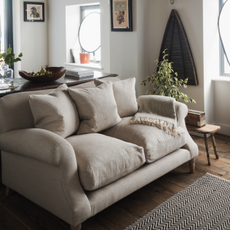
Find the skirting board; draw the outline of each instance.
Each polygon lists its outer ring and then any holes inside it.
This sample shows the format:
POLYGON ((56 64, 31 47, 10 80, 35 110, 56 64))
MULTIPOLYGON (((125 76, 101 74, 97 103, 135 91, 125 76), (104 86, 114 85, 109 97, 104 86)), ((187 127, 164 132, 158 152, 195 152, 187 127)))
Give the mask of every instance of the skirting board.
POLYGON ((217 133, 225 135, 230 136, 230 125, 229 125, 218 123, 215 124, 221 127, 221 128, 217 133))

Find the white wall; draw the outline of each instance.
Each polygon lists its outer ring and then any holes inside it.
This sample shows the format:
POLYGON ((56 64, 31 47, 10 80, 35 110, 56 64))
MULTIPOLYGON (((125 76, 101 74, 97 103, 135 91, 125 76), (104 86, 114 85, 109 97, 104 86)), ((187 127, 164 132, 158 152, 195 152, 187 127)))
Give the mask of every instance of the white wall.
POLYGON ((187 35, 187 36, 193 56, 199 80, 199 86, 190 86, 186 89, 180 89, 198 102, 195 104, 187 104, 189 108, 194 109, 200 110, 204 110, 204 104, 203 81, 203 37, 202 28, 203 30, 202 21, 202 1, 200 0, 187 1, 181 0, 175 0, 174 4, 170 4, 170 1, 166 0, 161 1, 157 0, 151 0, 151 4, 150 7, 151 11, 150 18, 151 23, 150 32, 150 46, 151 51, 149 60, 150 62, 150 73, 156 70, 155 60, 159 59, 160 50, 163 37, 166 26, 172 9, 176 9, 180 17, 187 35))
MULTIPOLYGON (((177 9, 185 28, 190 44, 196 66, 200 84, 199 86, 190 86, 184 91, 198 102, 196 105, 189 104, 189 107, 201 110, 204 110, 203 70, 203 59, 202 8, 202 1, 198 0, 188 1, 180 0, 176 0, 174 4, 170 4, 169 0, 147 0, 143 1, 139 0, 133 0, 133 32, 111 32, 110 23, 110 6, 108 0, 100 0, 102 17, 102 21, 105 22, 102 27, 102 46, 105 46, 103 52, 107 52, 101 56, 106 58, 106 63, 104 67, 105 72, 117 73, 122 80, 134 76, 137 78, 137 95, 145 94, 146 88, 139 84, 156 69, 155 60, 158 59, 164 32, 170 13, 172 9, 177 9)), ((66 61, 66 40, 65 33, 66 29, 65 20, 65 6, 86 3, 99 2, 95 0, 48 0, 49 12, 49 20, 48 24, 49 32, 49 65, 63 65, 66 61)))
POLYGON ((230 97, 229 82, 213 82, 212 79, 219 76, 219 40, 217 30, 218 0, 175 0, 175 4, 170 4, 170 0, 133 0, 133 16, 134 32, 111 32, 110 23, 110 8, 108 0, 68 0, 64 1, 60 0, 48 0, 49 12, 49 65, 63 65, 65 62, 66 47, 65 28, 65 6, 92 2, 100 2, 103 16, 103 39, 102 43, 105 52, 102 56, 106 57, 105 72, 117 73, 122 80, 134 76, 137 78, 137 96, 145 93, 146 88, 139 85, 147 76, 152 74, 156 69, 155 60, 158 60, 161 45, 165 29, 171 10, 176 9, 182 21, 191 47, 199 81, 199 86, 190 86, 186 89, 181 90, 196 100, 197 104, 187 104, 189 108, 204 111, 206 112, 207 122, 221 125, 221 132, 230 136, 230 107, 226 100, 230 97))
POLYGON ((111 54, 111 72, 117 73, 121 79, 127 78, 133 76, 137 77, 137 95, 140 95, 146 92, 146 87, 139 85, 147 76, 152 74, 156 69, 155 61, 159 58, 161 44, 168 19, 172 9, 176 9, 180 16, 183 24, 185 28, 193 55, 200 83, 199 86, 190 86, 186 89, 181 89, 186 93, 197 101, 197 104, 188 104, 189 108, 201 110, 204 110, 204 101, 203 54, 203 26, 202 1, 198 0, 189 1, 179 0, 175 0, 175 4, 170 4, 169 0, 144 0, 146 1, 133 0, 133 11, 134 31, 130 33, 120 32, 111 32, 111 54))
POLYGON ((53 0, 48 0, 49 14, 48 31, 49 29, 49 41, 48 39, 49 47, 49 65, 62 66, 66 63, 66 49, 67 51, 66 42, 66 6, 83 4, 92 3, 100 3, 101 15, 101 34, 102 32, 101 41, 101 45, 102 61, 101 59, 102 67, 105 72, 110 72, 110 12, 109 0, 53 0))
POLYGON ((219 11, 219 1, 213 0, 203 0, 203 55, 204 83, 204 106, 205 104, 204 110, 206 115, 206 119, 207 123, 211 123, 211 124, 215 123, 215 112, 214 114, 215 106, 214 99, 215 95, 214 82, 211 80, 215 77, 219 75, 219 68, 220 70, 219 61, 219 38, 217 24, 218 17, 219 11))
POLYGON ((220 133, 230 136, 230 105, 229 101, 230 95, 230 81, 228 82, 215 81, 214 84, 215 95, 214 99, 215 107, 215 124, 220 125, 221 127, 220 133))
MULTIPOLYGON (((67 6, 66 9, 66 61, 67 63, 71 63, 72 62, 71 60, 70 49, 77 49, 77 53, 80 53, 81 51, 78 38, 78 30, 75 26, 80 25, 80 16, 79 18, 80 12, 80 6, 78 5, 74 5, 76 6, 67 6)), ((75 60, 76 63, 78 63, 80 59, 80 56, 78 60, 75 60)))
MULTIPOLYGON (((23 0, 14 0, 14 12, 16 12, 14 15, 14 25, 15 23, 14 29, 16 36, 14 37, 15 43, 15 51, 16 55, 21 52, 23 53, 22 61, 16 67, 16 72, 21 69, 27 71, 32 71, 32 70, 36 71, 40 70, 40 67, 48 64, 48 44, 47 21, 47 0, 39 1, 45 3, 45 22, 24 22, 24 9, 23 0), (20 30, 17 29, 20 28, 20 30)), ((19 75, 15 74, 16 77, 19 77, 19 75)), ((30 0, 36 2, 38 0, 30 0)))

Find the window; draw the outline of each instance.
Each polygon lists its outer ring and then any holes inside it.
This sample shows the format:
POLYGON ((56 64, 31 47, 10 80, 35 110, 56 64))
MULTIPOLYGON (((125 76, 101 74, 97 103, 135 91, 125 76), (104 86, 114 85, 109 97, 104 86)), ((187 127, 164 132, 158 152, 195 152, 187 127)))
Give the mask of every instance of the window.
POLYGON ((13 15, 12 17, 13 7, 12 0, 0 0, 0 52, 5 52, 10 45, 13 50, 13 15))
POLYGON ((100 6, 98 5, 92 5, 88 6, 80 6, 80 15, 81 23, 83 19, 89 14, 95 12, 100 13, 100 6))
POLYGON ((94 68, 98 69, 101 68, 101 23, 100 10, 100 3, 91 3, 93 4, 76 5, 66 6, 66 63, 72 65, 73 62, 76 65, 81 65, 80 60, 80 53, 90 53, 90 63, 84 64, 85 67, 94 68), (81 29, 79 34, 79 28, 81 29))
POLYGON ((4 7, 3 4, 3 0, 0 0, 0 52, 3 52, 4 50, 4 22, 3 11, 4 7))
POLYGON ((220 72, 222 76, 230 76, 230 32, 229 28, 230 14, 230 2, 227 1, 229 0, 220 0, 220 12, 218 25, 219 29, 220 41, 220 72))
MULTIPOLYGON (((80 23, 90 14, 94 13, 98 13, 100 16, 100 5, 90 5, 86 6, 80 6, 80 23)), ((100 62, 101 60, 101 47, 94 52, 90 54, 90 58, 91 62, 100 62)), ((92 37, 88 37, 88 41, 86 42, 95 43, 95 45, 93 44, 91 44, 93 48, 97 46, 98 41, 95 40, 93 36, 92 37)), ((102 33, 101 32, 100 29, 100 25, 97 25, 97 28, 94 29, 94 32, 98 34, 102 33)), ((93 24, 95 22, 91 21, 93 22, 89 22, 89 26, 93 24)), ((84 52, 85 50, 84 51, 81 47, 81 52, 84 52)), ((93 16, 92 19, 90 20, 93 20, 93 16)), ((89 30, 91 29, 90 27, 89 30)), ((94 36, 97 37, 99 36, 94 36)))

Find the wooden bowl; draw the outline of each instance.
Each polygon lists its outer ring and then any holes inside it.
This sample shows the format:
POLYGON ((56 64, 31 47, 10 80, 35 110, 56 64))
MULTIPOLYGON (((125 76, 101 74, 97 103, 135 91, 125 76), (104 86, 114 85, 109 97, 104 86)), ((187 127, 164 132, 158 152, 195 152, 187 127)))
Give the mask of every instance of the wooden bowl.
POLYGON ((50 67, 46 68, 47 71, 51 71, 52 73, 53 74, 49 74, 41 76, 33 76, 28 73, 25 71, 19 71, 19 75, 23 78, 30 81, 35 82, 52 82, 60 78, 65 74, 66 70, 64 67, 50 67))

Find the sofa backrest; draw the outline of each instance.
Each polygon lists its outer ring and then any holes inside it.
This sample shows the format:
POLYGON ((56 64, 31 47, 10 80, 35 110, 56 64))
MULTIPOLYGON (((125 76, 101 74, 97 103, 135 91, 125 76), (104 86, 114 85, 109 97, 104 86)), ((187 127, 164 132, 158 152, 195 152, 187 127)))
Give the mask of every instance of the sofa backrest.
MULTIPOLYGON (((32 114, 29 103, 29 95, 34 94, 46 94, 50 93, 53 89, 46 89, 48 90, 30 91, 12 94, 7 95, 1 98, 0 99, 0 133, 4 133, 10 131, 19 129, 32 128, 34 127, 34 123, 32 114)), ((92 82, 89 82, 73 86, 70 87, 72 88, 86 88, 95 87, 93 80, 92 82)), ((109 77, 105 79, 107 79, 112 81, 116 81, 120 80, 119 78, 115 77, 109 77)))

